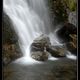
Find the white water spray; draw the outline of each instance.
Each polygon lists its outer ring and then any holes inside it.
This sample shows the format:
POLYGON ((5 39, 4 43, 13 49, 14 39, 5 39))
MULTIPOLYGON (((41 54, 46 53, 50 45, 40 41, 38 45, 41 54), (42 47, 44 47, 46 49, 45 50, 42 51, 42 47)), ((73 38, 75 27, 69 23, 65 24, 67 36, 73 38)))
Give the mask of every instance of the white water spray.
POLYGON ((69 53, 65 56, 67 56, 67 58, 75 60, 78 58, 74 55, 70 53, 72 52, 66 51, 69 53))

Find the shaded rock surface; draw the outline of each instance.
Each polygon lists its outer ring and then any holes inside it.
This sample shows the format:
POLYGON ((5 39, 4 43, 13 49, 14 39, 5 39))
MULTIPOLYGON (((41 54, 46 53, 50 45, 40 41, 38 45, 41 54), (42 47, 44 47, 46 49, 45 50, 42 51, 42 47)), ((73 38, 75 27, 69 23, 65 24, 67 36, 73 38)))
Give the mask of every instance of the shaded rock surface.
POLYGON ((31 46, 31 57, 37 60, 39 60, 43 61, 48 59, 49 55, 52 55, 54 57, 65 57, 66 53, 65 55, 65 48, 60 46, 52 46, 50 42, 49 37, 48 37, 43 34, 44 35, 42 35, 34 40, 31 46))
POLYGON ((66 50, 71 51, 69 52, 73 52, 71 53, 77 55, 77 27, 70 23, 66 23, 60 30, 58 30, 57 34, 61 42, 61 43, 65 43, 66 50))
POLYGON ((17 43, 15 44, 4 44, 2 48, 3 55, 2 60, 3 58, 3 64, 5 65, 16 59, 21 57, 22 55, 21 51, 18 44, 17 43))
POLYGON ((15 32, 13 28, 13 27, 12 23, 10 19, 5 13, 6 12, 3 12, 3 16, 2 19, 3 17, 2 22, 3 22, 2 25, 3 23, 2 28, 2 42, 3 44, 8 43, 14 43, 18 41, 18 37, 15 32))
POLYGON ((65 57, 66 56, 65 51, 67 50, 63 47, 57 46, 50 46, 52 47, 48 47, 47 50, 53 57, 65 57))
POLYGON ((20 48, 18 44, 18 37, 15 32, 13 28, 13 27, 12 23, 10 19, 5 13, 4 11, 3 13, 3 17, 2 22, 3 20, 2 31, 2 60, 4 65, 5 65, 18 58, 22 56, 22 54, 20 48))
POLYGON ((67 42, 69 42, 71 39, 70 34, 77 34, 77 29, 73 24, 69 23, 65 23, 63 27, 57 31, 57 34, 59 38, 60 38, 62 43, 67 42))
POLYGON ((35 47, 40 48, 42 49, 40 50, 44 50, 44 47, 47 47, 51 45, 49 37, 43 34, 42 35, 35 39, 32 44, 31 46, 31 50, 33 50, 33 48, 37 48, 35 47))

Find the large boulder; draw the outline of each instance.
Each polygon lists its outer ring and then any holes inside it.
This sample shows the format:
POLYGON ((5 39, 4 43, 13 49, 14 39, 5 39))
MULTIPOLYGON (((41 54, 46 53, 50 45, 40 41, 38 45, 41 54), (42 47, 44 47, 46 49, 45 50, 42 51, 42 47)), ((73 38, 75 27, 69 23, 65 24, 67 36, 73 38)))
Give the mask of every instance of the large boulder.
POLYGON ((35 39, 31 45, 31 50, 30 48, 31 56, 32 58, 40 61, 43 61, 48 59, 48 51, 47 53, 46 48, 50 46, 51 44, 49 39, 50 38, 45 35, 43 33, 42 35, 35 39))
POLYGON ((20 48, 18 44, 18 37, 13 28, 13 26, 11 20, 8 15, 7 16, 5 12, 3 12, 3 16, 2 23, 3 21, 2 32, 2 60, 4 65, 5 65, 18 58, 22 56, 22 54, 20 48))
POLYGON ((49 37, 48 37, 43 34, 42 35, 35 39, 32 44, 31 47, 31 56, 32 58, 40 61, 41 60, 42 61, 47 60, 50 54, 54 57, 65 57, 65 51, 66 49, 62 46, 52 46, 50 42, 49 37))
POLYGON ((2 18, 3 16, 2 23, 3 21, 2 30, 2 44, 8 43, 12 43, 10 44, 17 42, 18 41, 18 37, 15 32, 13 28, 13 26, 11 20, 8 15, 6 15, 3 11, 3 15, 2 18))
POLYGON ((31 51, 44 51, 45 46, 46 47, 49 47, 51 45, 49 37, 45 36, 47 35, 42 34, 42 35, 35 39, 31 45, 31 51))
POLYGON ((60 30, 58 30, 57 34, 59 38, 62 43, 65 43, 65 45, 68 51, 69 51, 73 54, 77 55, 77 27, 74 25, 70 23, 66 23, 60 30))
POLYGON ((48 47, 47 50, 53 57, 65 57, 66 56, 65 51, 67 50, 63 47, 57 46, 50 46, 52 47, 48 47))

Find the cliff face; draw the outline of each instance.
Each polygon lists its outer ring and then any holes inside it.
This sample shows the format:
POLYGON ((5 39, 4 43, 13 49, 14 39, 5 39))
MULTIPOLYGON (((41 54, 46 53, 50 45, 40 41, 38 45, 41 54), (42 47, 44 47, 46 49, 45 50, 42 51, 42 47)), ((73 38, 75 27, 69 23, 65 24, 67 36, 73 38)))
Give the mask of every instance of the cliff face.
POLYGON ((2 23, 3 21, 2 32, 2 55, 3 59, 2 57, 3 63, 4 65, 7 64, 15 59, 16 59, 22 56, 22 54, 19 47, 18 42, 18 38, 13 28, 12 29, 13 24, 12 26, 11 21, 9 17, 3 12, 3 19, 2 23))
POLYGON ((11 27, 13 26, 9 17, 3 12, 3 16, 2 25, 3 23, 2 28, 2 37, 3 41, 2 39, 3 43, 4 45, 6 42, 9 43, 13 43, 17 42, 17 35, 15 33, 14 29, 11 27))

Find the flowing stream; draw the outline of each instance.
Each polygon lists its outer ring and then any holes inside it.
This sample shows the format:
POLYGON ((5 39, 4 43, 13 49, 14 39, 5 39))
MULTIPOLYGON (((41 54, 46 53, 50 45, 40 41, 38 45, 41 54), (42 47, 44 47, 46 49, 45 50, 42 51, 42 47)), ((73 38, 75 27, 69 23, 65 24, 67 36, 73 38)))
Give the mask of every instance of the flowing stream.
MULTIPOLYGON (((4 0, 3 3, 3 11, 8 15, 12 22, 14 26, 14 29, 17 34, 19 38, 19 44, 23 54, 25 58, 24 58, 21 59, 23 64, 23 61, 27 61, 25 60, 26 58, 28 63, 29 61, 31 62, 35 61, 30 57, 29 50, 30 44, 32 43, 35 38, 42 34, 46 34, 49 35, 51 42, 52 44, 56 43, 54 44, 60 45, 59 41, 56 36, 54 31, 54 33, 53 34, 52 30, 49 16, 45 0, 4 0)), ((52 59, 56 60, 58 59, 54 58, 52 59)), ((20 60, 19 58, 18 60, 20 60)))

